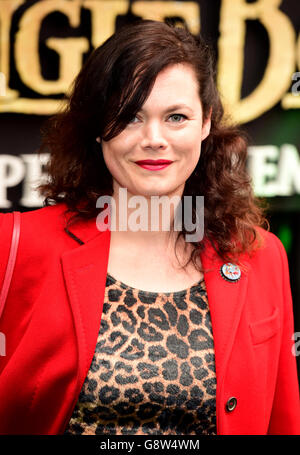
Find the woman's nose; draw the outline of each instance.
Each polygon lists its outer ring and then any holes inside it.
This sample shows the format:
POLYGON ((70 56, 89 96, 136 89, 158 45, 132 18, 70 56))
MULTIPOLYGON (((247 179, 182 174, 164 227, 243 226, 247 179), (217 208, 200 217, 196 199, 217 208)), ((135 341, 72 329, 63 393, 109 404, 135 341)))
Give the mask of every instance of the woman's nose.
POLYGON ((168 146, 167 145, 167 141, 164 135, 163 126, 158 122, 148 122, 150 123, 145 123, 143 130, 142 147, 144 148, 148 148, 157 149, 168 146))

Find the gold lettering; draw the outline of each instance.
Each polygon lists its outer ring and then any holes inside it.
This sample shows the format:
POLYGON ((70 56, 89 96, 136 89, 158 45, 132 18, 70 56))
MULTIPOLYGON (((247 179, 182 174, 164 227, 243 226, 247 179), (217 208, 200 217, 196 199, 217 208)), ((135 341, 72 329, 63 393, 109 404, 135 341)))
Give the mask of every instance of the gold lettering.
POLYGON ((200 30, 200 8, 199 4, 195 2, 157 1, 137 1, 132 4, 132 10, 133 14, 140 16, 144 19, 162 21, 167 17, 182 17, 185 21, 191 33, 195 34, 199 34, 200 30))
POLYGON ((244 123, 258 117, 278 103, 290 87, 294 64, 294 52, 295 32, 287 16, 278 9, 282 0, 260 0, 255 3, 246 3, 246 0, 222 0, 220 26, 221 37, 219 43, 218 82, 219 88, 223 96, 224 103, 233 120, 238 123, 244 123), (253 92, 244 99, 240 99, 241 93, 244 48, 246 28, 245 19, 259 19, 268 33, 270 41, 270 53, 267 67, 263 79, 253 92))
POLYGON ((92 46, 95 48, 99 46, 115 32, 115 23, 117 15, 125 15, 128 10, 128 6, 129 4, 128 0, 109 0, 101 1, 89 0, 85 0, 82 4, 83 8, 90 10, 92 14, 91 16, 92 22, 92 31, 91 36, 92 46))
POLYGON ((61 92, 63 93, 67 92, 69 85, 73 80, 80 70, 82 66, 82 54, 89 50, 89 44, 87 39, 83 38, 50 38, 46 40, 47 46, 57 52, 61 56, 60 65, 60 76, 58 80, 54 82, 43 82, 44 91, 49 84, 48 93, 57 93, 61 92))
MULTIPOLYGON (((20 92, 8 88, 10 76, 10 62, 9 55, 10 51, 9 47, 10 35, 10 29, 11 19, 13 14, 16 10, 25 0, 1 0, 0 15, 0 70, 4 75, 4 81, 6 81, 5 94, 5 102, 17 98, 20 92)), ((0 103, 3 102, 1 98, 0 103)))
POLYGON ((19 98, 11 102, 6 102, 4 97, 4 101, 0 103, 0 113, 4 112, 7 113, 21 113, 28 114, 47 115, 51 115, 57 111, 61 107, 66 106, 64 101, 49 99, 39 99, 19 98))
MULTIPOLYGON (((25 10, 19 22, 19 29, 15 37, 14 54, 15 64, 21 80, 30 88, 44 96, 43 100, 19 98, 19 91, 9 88, 10 74, 10 30, 13 14, 26 0, 0 0, 0 112, 13 112, 44 115, 50 115, 58 109, 62 102, 52 99, 46 99, 46 95, 66 93, 82 65, 82 55, 90 48, 86 37, 49 37, 44 44, 58 53, 59 59, 59 75, 57 80, 47 80, 42 75, 38 46, 40 29, 43 19, 56 10, 67 17, 71 27, 79 27, 81 7, 91 12, 91 43, 95 49, 114 33, 116 17, 127 13, 131 7, 130 12, 145 19, 164 21, 168 17, 178 17, 183 18, 192 34, 198 34, 200 30, 200 7, 198 2, 144 0, 132 2, 128 0, 45 0, 34 3, 25 10)), ((280 101, 283 109, 293 109, 300 108, 300 97, 288 91, 293 83, 292 76, 296 70, 296 63, 300 71, 300 35, 297 40, 290 20, 279 8, 283 0, 258 0, 254 3, 249 3, 245 0, 221 0, 218 75, 218 84, 221 91, 226 109, 236 123, 244 123, 257 118, 280 101), (268 63, 262 80, 249 96, 241 99, 241 91, 244 61, 244 50, 247 19, 260 21, 268 33, 270 42, 270 53, 268 63), (296 56, 295 60, 295 41, 296 43, 296 56)), ((175 25, 180 26, 182 21, 178 20, 175 25)))
POLYGON ((50 47, 58 52, 60 57, 60 70, 59 79, 55 81, 46 80, 42 77, 38 49, 39 37, 39 33, 42 20, 50 13, 55 11, 59 11, 67 16, 72 27, 78 27, 80 22, 80 14, 81 0, 45 0, 32 5, 22 16, 19 26, 19 30, 16 35, 15 48, 15 55, 16 67, 23 82, 30 88, 41 94, 46 95, 66 92, 74 78, 81 68, 82 62, 82 53, 88 50, 89 46, 87 38, 49 38, 46 42, 50 47))

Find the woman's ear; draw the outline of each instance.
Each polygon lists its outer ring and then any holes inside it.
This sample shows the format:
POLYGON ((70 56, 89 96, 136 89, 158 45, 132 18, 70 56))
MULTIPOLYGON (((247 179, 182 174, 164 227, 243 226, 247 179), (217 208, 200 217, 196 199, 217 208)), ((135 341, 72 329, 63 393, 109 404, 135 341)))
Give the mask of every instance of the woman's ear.
POLYGON ((101 143, 101 138, 99 137, 97 137, 96 140, 98 143, 101 143))
POLYGON ((211 122, 212 108, 210 108, 210 110, 209 114, 204 121, 202 127, 202 132, 201 139, 202 141, 206 139, 208 136, 210 132, 211 126, 211 122))

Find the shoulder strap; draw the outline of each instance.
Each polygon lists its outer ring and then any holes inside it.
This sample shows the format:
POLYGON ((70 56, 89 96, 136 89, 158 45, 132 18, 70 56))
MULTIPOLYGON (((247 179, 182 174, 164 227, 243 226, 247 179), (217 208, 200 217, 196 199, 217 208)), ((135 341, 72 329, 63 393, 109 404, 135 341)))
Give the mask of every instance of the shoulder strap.
POLYGON ((11 244, 9 256, 8 260, 5 274, 3 284, 0 295, 0 319, 4 309, 6 298, 8 293, 13 272, 17 253, 19 241, 20 231, 20 212, 13 212, 14 221, 13 222, 13 228, 11 244))

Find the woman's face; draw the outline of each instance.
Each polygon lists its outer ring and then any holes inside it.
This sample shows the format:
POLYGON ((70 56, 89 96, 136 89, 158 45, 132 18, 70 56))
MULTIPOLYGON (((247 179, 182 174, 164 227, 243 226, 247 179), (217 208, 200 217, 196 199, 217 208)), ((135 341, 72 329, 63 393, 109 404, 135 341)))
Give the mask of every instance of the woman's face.
POLYGON ((203 123, 202 108, 198 92, 198 83, 193 69, 188 64, 177 64, 169 66, 160 72, 157 77, 151 92, 141 109, 120 134, 109 141, 102 141, 102 147, 105 163, 113 178, 113 184, 114 194, 118 194, 119 187, 127 189, 128 195, 140 195, 148 197, 154 195, 159 196, 166 195, 171 197, 175 194, 181 196, 186 182, 194 170, 199 160, 201 148, 201 142, 208 136, 210 128, 210 118, 203 123), (167 160, 172 163, 166 166, 152 165, 148 169, 136 163, 143 160, 167 160))

